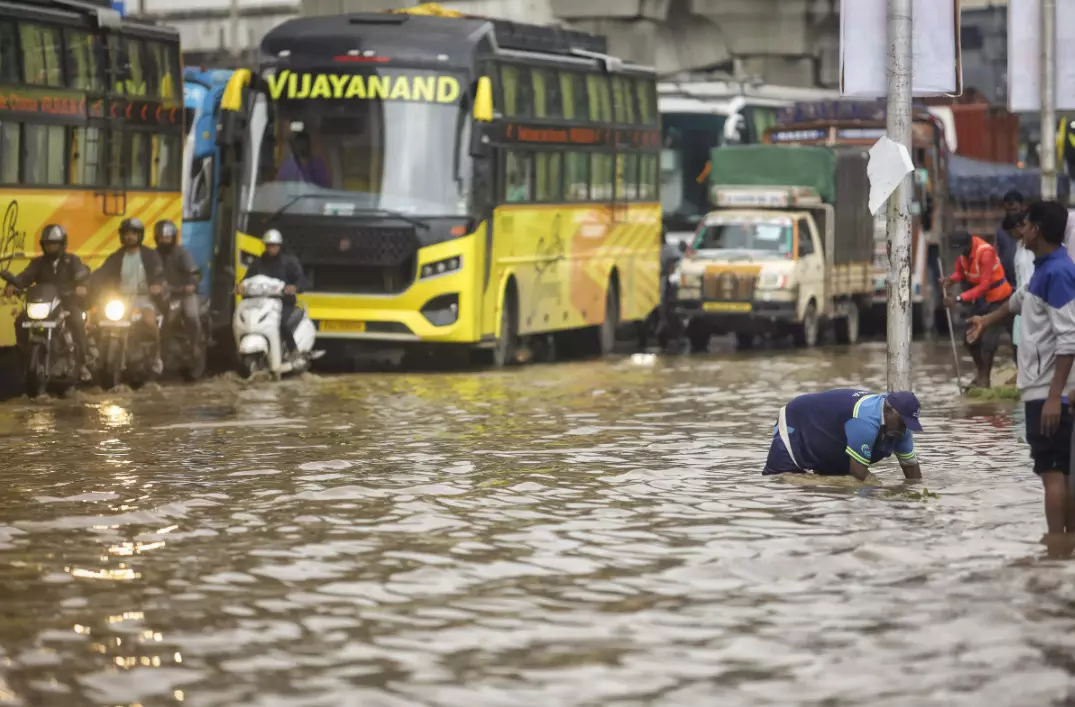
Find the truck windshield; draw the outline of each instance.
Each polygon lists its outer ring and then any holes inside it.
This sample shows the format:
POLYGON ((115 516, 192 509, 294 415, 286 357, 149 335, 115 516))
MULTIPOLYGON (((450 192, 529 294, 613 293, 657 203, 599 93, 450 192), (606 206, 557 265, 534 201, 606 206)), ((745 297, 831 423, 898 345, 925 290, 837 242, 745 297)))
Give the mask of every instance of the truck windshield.
MULTIPOLYGON (((399 85, 417 86, 425 75, 421 72, 395 73, 381 70, 375 76, 396 100, 384 98, 289 98, 286 89, 277 101, 264 94, 257 95, 251 117, 250 162, 245 176, 249 185, 247 211, 270 214, 282 209, 291 214, 344 215, 365 210, 386 210, 422 216, 455 216, 467 213, 470 163, 466 144, 469 121, 457 102, 426 102, 404 98, 399 85)), ((355 75, 373 88, 369 75, 355 75)))
POLYGON ((767 251, 779 254, 787 254, 792 252, 792 227, 790 223, 742 222, 705 223, 697 235, 693 246, 695 250, 744 250, 767 251))

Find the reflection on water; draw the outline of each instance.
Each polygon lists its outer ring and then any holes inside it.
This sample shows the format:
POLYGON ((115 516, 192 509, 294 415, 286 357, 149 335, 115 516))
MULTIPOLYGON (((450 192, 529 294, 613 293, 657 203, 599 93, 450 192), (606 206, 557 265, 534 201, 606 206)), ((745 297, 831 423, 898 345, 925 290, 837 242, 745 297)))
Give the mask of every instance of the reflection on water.
POLYGON ((1040 491, 1021 443, 1022 421, 1013 406, 956 400, 944 348, 915 350, 927 429, 918 439, 930 496, 902 484, 895 463, 881 469, 887 488, 863 489, 843 481, 760 477, 776 409, 796 393, 840 384, 884 388, 884 350, 868 345, 857 350, 584 363, 497 372, 316 378, 246 387, 226 377, 195 386, 77 397, 48 403, 13 401, 0 407, 7 491, 0 512, 0 704, 391 705, 535 704, 921 705, 1044 704, 1066 697, 1072 684, 1073 563, 1050 558, 1041 547, 1040 491))

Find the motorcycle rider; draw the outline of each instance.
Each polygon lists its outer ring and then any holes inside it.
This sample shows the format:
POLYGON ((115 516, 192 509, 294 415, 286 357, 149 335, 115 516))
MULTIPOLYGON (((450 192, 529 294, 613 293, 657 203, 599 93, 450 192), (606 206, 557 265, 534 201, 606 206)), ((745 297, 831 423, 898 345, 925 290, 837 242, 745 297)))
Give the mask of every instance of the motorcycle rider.
MULTIPOLYGON (((24 271, 13 277, 11 282, 5 287, 5 296, 12 297, 17 289, 24 290, 35 284, 53 284, 59 292, 63 308, 69 313, 68 321, 76 345, 75 358, 81 380, 90 380, 90 373, 85 364, 85 357, 88 349, 82 302, 86 296, 90 270, 75 254, 66 252, 68 238, 66 230, 58 224, 50 224, 43 228, 39 240, 44 255, 32 260, 24 271)), ((24 310, 15 321, 16 339, 20 351, 25 351, 29 333, 21 326, 27 317, 24 310)))
POLYGON ((164 369, 160 357, 160 336, 156 321, 156 304, 153 299, 160 297, 165 279, 163 264, 159 255, 155 250, 144 245, 145 226, 138 218, 125 218, 118 229, 122 247, 109 256, 93 276, 95 291, 99 293, 113 291, 131 297, 131 308, 138 307, 142 308, 142 323, 151 333, 154 342, 155 360, 153 366, 155 372, 159 373, 164 369))
POLYGON ((170 296, 175 296, 181 298, 181 309, 192 343, 196 348, 201 342, 200 304, 195 290, 201 278, 201 272, 189 251, 177 243, 178 229, 171 220, 156 222, 154 229, 154 238, 157 252, 161 259, 170 296))
POLYGON ((294 255, 282 252, 283 241, 282 234, 277 229, 268 229, 261 238, 265 248, 261 257, 252 263, 243 279, 245 280, 256 275, 262 275, 283 281, 285 285, 280 321, 280 332, 287 356, 293 356, 297 347, 294 338, 294 328, 301 320, 296 307, 296 294, 304 291, 307 283, 300 261, 294 255))

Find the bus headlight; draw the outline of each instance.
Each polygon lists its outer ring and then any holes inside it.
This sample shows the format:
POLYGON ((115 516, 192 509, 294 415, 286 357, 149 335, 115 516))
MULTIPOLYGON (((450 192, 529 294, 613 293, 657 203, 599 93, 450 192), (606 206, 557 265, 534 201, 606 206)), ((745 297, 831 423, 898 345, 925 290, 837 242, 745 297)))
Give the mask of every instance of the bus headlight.
POLYGON ((125 306, 123 302, 119 300, 110 300, 105 307, 105 315, 108 320, 115 322, 121 320, 125 313, 125 306))
POLYGON ((34 302, 28 304, 26 308, 26 315, 29 320, 43 320, 48 318, 52 308, 52 304, 49 302, 34 302))
POLYGON ((462 259, 460 255, 423 265, 421 269, 420 279, 426 279, 454 272, 461 269, 462 259))

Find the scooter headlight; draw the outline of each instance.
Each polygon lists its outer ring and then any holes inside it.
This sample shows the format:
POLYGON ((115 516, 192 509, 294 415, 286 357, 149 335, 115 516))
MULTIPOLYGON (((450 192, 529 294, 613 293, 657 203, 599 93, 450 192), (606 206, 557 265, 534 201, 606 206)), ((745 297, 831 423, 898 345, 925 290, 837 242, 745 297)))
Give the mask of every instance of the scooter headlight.
POLYGON ((123 302, 118 300, 110 300, 105 307, 105 315, 108 320, 115 322, 120 320, 124 317, 125 311, 125 306, 123 302))
POLYGON ((51 311, 52 305, 48 302, 35 302, 27 304, 26 313, 28 319, 33 320, 42 320, 47 319, 51 311))

